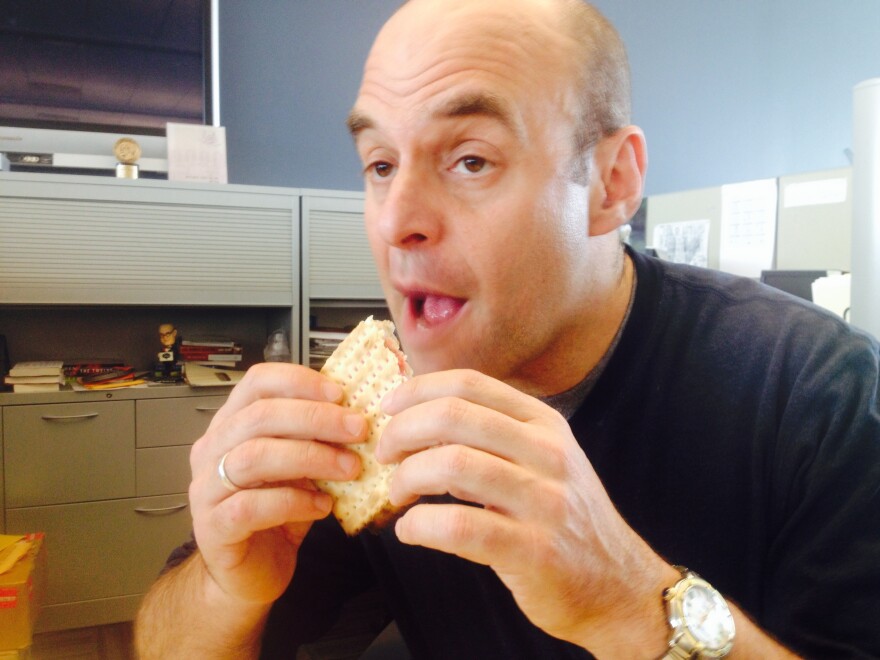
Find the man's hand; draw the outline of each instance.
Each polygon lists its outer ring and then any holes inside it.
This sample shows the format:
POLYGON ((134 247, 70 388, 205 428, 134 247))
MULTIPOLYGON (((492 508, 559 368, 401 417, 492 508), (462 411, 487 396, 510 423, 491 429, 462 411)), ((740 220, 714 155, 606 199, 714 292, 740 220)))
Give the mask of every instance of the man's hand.
POLYGON ((663 650, 668 632, 660 597, 663 587, 674 583, 679 574, 658 557, 618 514, 565 420, 547 405, 498 381, 472 371, 448 371, 416 377, 386 397, 382 407, 394 417, 385 430, 377 453, 381 461, 402 461, 393 478, 391 497, 395 505, 406 505, 425 495, 447 494, 482 507, 453 504, 417 504, 397 523, 396 532, 401 542, 432 547, 491 567, 512 593, 519 606, 534 624, 551 634, 608 655, 638 657, 626 652, 627 645, 656 657, 663 650))
POLYGON ((298 365, 270 363, 254 366, 231 393, 226 404, 218 411, 204 436, 195 443, 191 455, 192 481, 189 492, 193 515, 195 537, 209 575, 226 596, 251 604, 270 604, 282 594, 292 578, 299 546, 313 522, 328 515, 332 505, 331 497, 314 489, 313 479, 352 480, 361 468, 356 454, 328 443, 351 443, 363 440, 366 429, 364 417, 338 405, 342 395, 341 388, 313 370, 298 365), (219 478, 218 465, 225 454, 225 472, 239 490, 231 491, 219 478))

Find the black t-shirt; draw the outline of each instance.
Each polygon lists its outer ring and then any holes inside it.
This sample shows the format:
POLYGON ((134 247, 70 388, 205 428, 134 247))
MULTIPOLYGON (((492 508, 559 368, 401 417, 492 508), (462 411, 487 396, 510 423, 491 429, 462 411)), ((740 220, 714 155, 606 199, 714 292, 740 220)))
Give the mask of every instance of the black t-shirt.
MULTIPOLYGON (((665 559, 699 572, 785 644, 809 658, 880 658, 880 416, 877 343, 834 316, 751 281, 632 254, 639 279, 631 314, 616 350, 584 403, 570 420, 571 428, 623 517, 665 559)), ((301 549, 297 572, 289 590, 274 607, 264 639, 264 657, 291 657, 294 645, 319 634, 333 621, 342 599, 378 583, 415 658, 589 658, 589 654, 543 633, 529 623, 491 570, 448 555, 398 543, 392 532, 347 539, 332 519, 317 523, 301 549)))

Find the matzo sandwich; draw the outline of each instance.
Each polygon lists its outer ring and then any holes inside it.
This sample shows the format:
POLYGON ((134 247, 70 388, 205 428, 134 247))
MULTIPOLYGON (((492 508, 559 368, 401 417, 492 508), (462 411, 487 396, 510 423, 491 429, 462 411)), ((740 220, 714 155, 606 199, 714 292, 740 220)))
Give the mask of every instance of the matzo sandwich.
POLYGON ((382 465, 376 459, 374 453, 380 436, 390 417, 380 410, 379 405, 384 395, 412 376, 412 372, 394 334, 394 324, 390 321, 376 321, 371 316, 359 324, 340 344, 326 362, 320 372, 339 384, 344 390, 342 404, 362 411, 366 416, 368 428, 365 442, 347 446, 361 457, 362 471, 357 480, 349 482, 318 480, 316 486, 334 498, 333 513, 347 534, 354 535, 366 528, 376 530, 393 520, 399 512, 390 504, 389 497, 391 476, 397 464, 382 465))

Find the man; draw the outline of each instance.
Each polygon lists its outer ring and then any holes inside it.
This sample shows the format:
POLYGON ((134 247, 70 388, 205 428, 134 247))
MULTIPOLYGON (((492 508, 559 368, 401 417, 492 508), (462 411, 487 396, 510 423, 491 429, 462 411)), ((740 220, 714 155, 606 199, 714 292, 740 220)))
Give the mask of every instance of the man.
POLYGON ((395 504, 415 503, 390 531, 347 541, 327 514, 331 502, 311 485, 314 479, 350 479, 360 468, 343 446, 364 437, 364 419, 336 405, 340 390, 316 373, 292 365, 260 365, 250 371, 193 449, 191 498, 197 550, 156 582, 139 616, 137 638, 143 657, 257 657, 292 657, 294 644, 325 629, 342 599, 374 583, 381 585, 413 657, 632 658, 689 657, 701 639, 719 655, 729 650, 728 612, 736 623, 731 658, 880 656, 880 498, 880 427, 877 344, 838 321, 749 281, 667 264, 622 249, 617 232, 640 204, 646 160, 643 133, 628 124, 628 83, 624 52, 613 29, 590 7, 568 0, 411 0, 390 19, 375 42, 349 123, 365 170, 367 231, 389 305, 417 376, 382 402, 392 417, 377 452, 381 461, 401 461, 391 488, 395 504), (672 564, 686 564, 709 580, 729 602, 701 583, 682 604, 692 637, 674 643, 662 593, 673 586, 698 584, 672 564))
POLYGON ((178 362, 181 340, 177 329, 173 324, 164 323, 159 325, 158 332, 162 347, 154 364, 153 377, 158 380, 175 382, 183 380, 180 366, 178 362))

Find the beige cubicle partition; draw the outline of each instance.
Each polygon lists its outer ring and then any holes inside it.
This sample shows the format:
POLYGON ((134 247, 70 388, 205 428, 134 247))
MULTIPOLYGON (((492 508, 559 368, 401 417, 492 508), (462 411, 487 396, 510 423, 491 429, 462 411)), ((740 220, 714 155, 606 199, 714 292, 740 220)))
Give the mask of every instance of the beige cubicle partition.
POLYGON ((777 225, 776 258, 775 268, 781 270, 851 270, 851 244, 853 209, 852 204, 852 168, 842 168, 780 177, 777 225))

